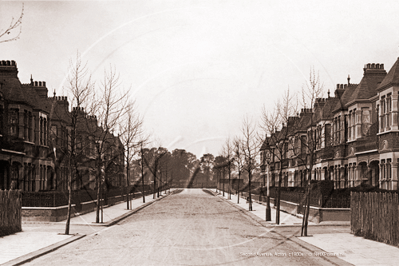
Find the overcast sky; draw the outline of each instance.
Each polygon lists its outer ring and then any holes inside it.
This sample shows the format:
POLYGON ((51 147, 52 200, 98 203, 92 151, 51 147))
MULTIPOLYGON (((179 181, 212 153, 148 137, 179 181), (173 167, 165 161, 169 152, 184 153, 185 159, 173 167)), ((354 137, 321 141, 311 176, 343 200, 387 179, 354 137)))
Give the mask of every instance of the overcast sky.
MULTIPOLYGON (((364 63, 384 63, 387 72, 399 55, 399 1, 247 1, 219 1, 215 0, 205 1, 143 1, 130 1, 42 2, 26 1, 21 37, 18 41, 0 44, 0 60, 13 60, 17 62, 21 83, 28 83, 31 73, 36 81, 46 81, 51 95, 55 89, 57 95, 67 95, 62 89, 70 60, 76 57, 77 50, 88 63, 94 78, 99 81, 105 68, 112 64, 120 74, 123 87, 130 88, 140 113, 144 116, 146 130, 154 135, 163 146, 169 149, 184 148, 200 157, 204 151, 218 155, 226 137, 239 136, 243 117, 247 114, 257 121, 263 105, 271 109, 287 88, 298 92, 305 83, 312 67, 319 72, 327 96, 328 88, 333 92, 337 83, 346 83, 349 74, 353 83, 358 83, 362 76, 364 63)), ((22 3, 0 1, 0 30, 9 23, 12 16, 18 17, 22 3)))

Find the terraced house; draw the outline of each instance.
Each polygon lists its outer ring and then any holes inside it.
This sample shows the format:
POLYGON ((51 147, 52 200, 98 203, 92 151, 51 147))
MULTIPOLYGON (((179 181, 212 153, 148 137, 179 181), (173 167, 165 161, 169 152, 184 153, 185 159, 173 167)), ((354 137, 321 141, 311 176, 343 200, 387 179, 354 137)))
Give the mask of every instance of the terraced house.
MULTIPOLYGON (((363 77, 358 84, 351 83, 349 76, 346 84, 338 84, 335 90, 334 97, 318 98, 310 109, 302 109, 298 116, 290 117, 282 129, 273 133, 261 147, 261 165, 267 165, 266 158, 270 158, 270 170, 272 185, 276 185, 281 171, 282 186, 289 187, 303 186, 305 180, 333 180, 335 188, 341 188, 354 187, 362 184, 395 191, 398 187, 399 140, 398 115, 399 73, 399 58, 387 74, 383 64, 366 64, 363 69, 363 77)), ((266 167, 261 167, 264 175, 266 167)))
MULTIPOLYGON (((77 165, 74 169, 76 177, 73 181, 73 189, 81 189, 82 187, 95 188, 96 165, 96 154, 95 150, 99 140, 96 136, 103 134, 103 130, 98 124, 95 116, 88 116, 83 109, 74 108, 70 111, 67 97, 59 96, 48 97, 48 89, 45 81, 34 81, 31 76, 30 83, 22 84, 19 79, 17 65, 14 61, 0 61, 0 189, 20 189, 24 191, 30 191, 67 190, 67 181, 71 171, 68 160, 71 148, 71 121, 73 112, 78 112, 81 119, 77 127, 77 138, 74 144, 77 151, 77 165)), ((105 174, 109 175, 108 181, 115 186, 121 186, 123 177, 123 147, 118 136, 109 133, 103 139, 107 144, 104 156, 113 160, 105 174)))

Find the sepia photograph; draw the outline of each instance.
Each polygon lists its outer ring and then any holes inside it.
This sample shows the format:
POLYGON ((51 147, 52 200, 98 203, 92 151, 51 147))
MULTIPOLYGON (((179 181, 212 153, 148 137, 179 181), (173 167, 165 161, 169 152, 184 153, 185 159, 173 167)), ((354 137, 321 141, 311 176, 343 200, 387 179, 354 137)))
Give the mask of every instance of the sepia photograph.
POLYGON ((169 0, 5 1, 0 2, 0 265, 347 265, 397 265, 399 260, 399 20, 399 2, 392 0, 381 1, 251 0, 169 0))

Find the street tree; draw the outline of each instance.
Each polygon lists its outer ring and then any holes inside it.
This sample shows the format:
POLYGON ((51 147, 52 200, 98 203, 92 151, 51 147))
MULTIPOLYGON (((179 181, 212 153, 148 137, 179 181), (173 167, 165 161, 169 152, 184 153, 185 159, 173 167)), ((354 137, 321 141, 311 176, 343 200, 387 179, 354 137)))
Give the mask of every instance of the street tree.
POLYGON ((244 165, 244 169, 248 174, 248 185, 249 199, 248 197, 249 203, 249 211, 252 211, 252 206, 251 185, 251 181, 253 173, 257 166, 256 158, 259 153, 260 143, 258 139, 257 125, 252 119, 247 116, 245 116, 243 120, 241 128, 242 134, 242 151, 244 159, 245 164, 244 165))
POLYGON ((287 161, 289 136, 294 128, 293 120, 290 120, 290 117, 295 116, 297 112, 297 102, 296 95, 291 94, 289 88, 284 92, 282 100, 278 100, 273 110, 269 110, 263 105, 261 126, 263 133, 261 140, 262 143, 268 142, 271 152, 273 162, 279 162, 276 166, 278 169, 278 184, 276 202, 276 224, 280 224, 280 201, 283 166, 287 161))
MULTIPOLYGON (((65 230, 65 234, 68 235, 70 230, 70 224, 72 197, 72 190, 74 183, 77 188, 83 187, 82 174, 80 170, 81 166, 87 163, 88 156, 86 146, 90 144, 83 138, 82 125, 87 123, 87 118, 81 110, 87 107, 94 91, 94 86, 87 68, 87 64, 82 61, 78 53, 75 60, 71 60, 65 89, 67 90, 70 102, 74 109, 70 113, 66 98, 60 98, 54 97, 51 108, 49 120, 52 125, 50 132, 50 145, 54 153, 55 169, 54 173, 56 174, 62 164, 66 165, 69 172, 67 176, 68 200, 68 209, 65 230)), ((66 181, 58 178, 62 183, 66 181)))
POLYGON ((107 188, 110 180, 112 170, 117 164, 122 161, 120 150, 122 149, 122 157, 123 155, 123 146, 118 137, 114 136, 114 131, 117 129, 126 113, 130 109, 128 100, 128 91, 123 92, 120 85, 119 76, 114 68, 110 66, 109 70, 104 71, 103 81, 98 88, 99 93, 95 94, 91 102, 91 110, 96 111, 96 124, 87 123, 88 131, 95 143, 96 175, 97 199, 98 204, 96 210, 96 223, 99 223, 100 208, 102 212, 101 198, 102 198, 103 187, 107 188), (99 127, 97 123, 101 124, 99 127))
POLYGON ((228 137, 225 142, 222 148, 222 153, 225 158, 226 158, 227 164, 226 169, 228 174, 229 180, 228 190, 229 196, 228 198, 231 199, 231 175, 234 158, 234 150, 232 140, 228 137))
MULTIPOLYGON (((304 107, 309 106, 312 108, 312 112, 308 119, 308 123, 306 125, 306 132, 301 136, 303 137, 292 138, 292 155, 296 158, 305 166, 307 175, 305 182, 305 187, 304 212, 301 229, 301 236, 307 236, 307 231, 309 216, 310 205, 311 187, 310 182, 312 178, 313 167, 317 160, 316 156, 317 150, 321 148, 322 143, 327 140, 328 141, 324 143, 328 143, 330 138, 329 132, 324 127, 326 120, 331 119, 331 113, 325 114, 322 113, 322 107, 324 106, 319 104, 324 91, 323 83, 320 81, 319 74, 312 68, 309 73, 309 77, 302 89, 302 104, 304 107)), ((299 128, 304 126, 302 122, 300 122, 297 127, 299 128)), ((334 99, 330 99, 335 103, 334 99)))
POLYGON ((121 140, 123 144, 124 148, 125 159, 126 169, 126 196, 127 210, 132 208, 129 197, 130 191, 129 192, 130 178, 129 179, 130 171, 130 167, 138 151, 140 151, 140 140, 144 133, 143 130, 143 119, 138 113, 135 107, 135 103, 131 102, 128 106, 129 110, 126 111, 125 117, 121 123, 121 140))
POLYGON ((233 141, 234 163, 235 162, 238 175, 237 199, 237 203, 239 203, 240 193, 240 185, 241 175, 244 169, 245 159, 243 152, 242 144, 242 140, 240 140, 237 136, 233 141))

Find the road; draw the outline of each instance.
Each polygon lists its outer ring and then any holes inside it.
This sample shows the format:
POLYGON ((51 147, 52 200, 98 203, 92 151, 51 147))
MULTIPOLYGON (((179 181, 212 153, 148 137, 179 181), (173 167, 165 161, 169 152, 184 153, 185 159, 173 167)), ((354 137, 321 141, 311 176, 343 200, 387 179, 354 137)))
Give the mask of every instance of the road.
POLYGON ((310 251, 283 235, 261 226, 233 206, 218 197, 213 196, 198 189, 189 189, 177 194, 171 195, 147 207, 117 224, 27 263, 27 265, 334 265, 325 257, 309 256, 310 251))

